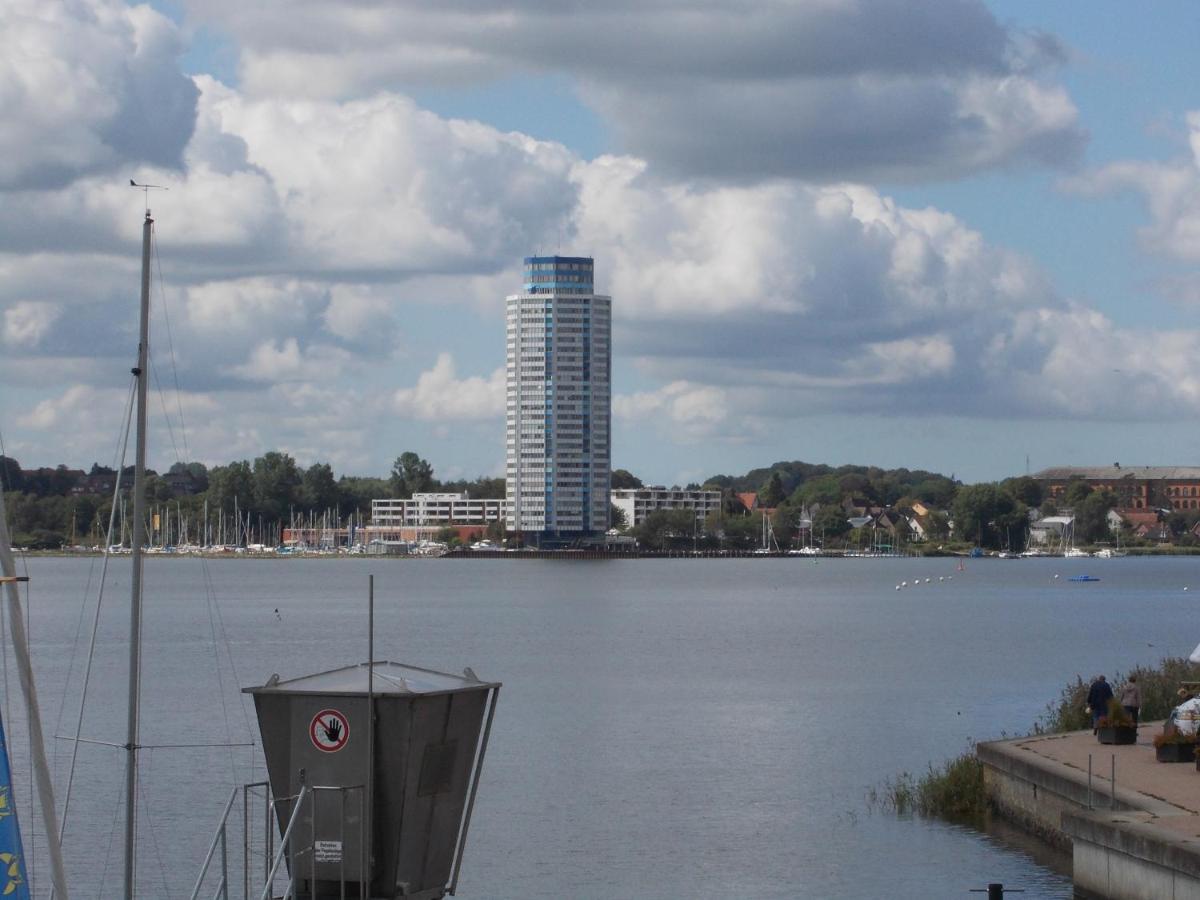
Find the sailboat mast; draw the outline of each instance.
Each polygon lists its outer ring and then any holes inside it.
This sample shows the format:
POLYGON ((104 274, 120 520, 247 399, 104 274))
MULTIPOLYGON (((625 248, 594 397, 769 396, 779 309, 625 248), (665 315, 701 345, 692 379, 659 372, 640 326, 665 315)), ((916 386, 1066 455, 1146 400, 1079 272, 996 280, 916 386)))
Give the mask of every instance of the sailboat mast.
POLYGON ((150 272, 151 239, 153 220, 147 208, 143 225, 142 268, 138 360, 134 373, 137 378, 136 451, 132 537, 131 607, 126 766, 124 885, 124 900, 133 900, 135 875, 136 797, 137 756, 139 733, 139 705, 140 695, 142 586, 143 563, 142 552, 145 536, 145 484, 150 272))

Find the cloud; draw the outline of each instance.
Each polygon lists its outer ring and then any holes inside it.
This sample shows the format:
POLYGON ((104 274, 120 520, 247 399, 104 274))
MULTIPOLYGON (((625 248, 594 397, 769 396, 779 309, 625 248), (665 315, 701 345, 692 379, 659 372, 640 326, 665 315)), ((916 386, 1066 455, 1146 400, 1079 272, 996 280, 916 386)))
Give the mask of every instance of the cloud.
MULTIPOLYGON (((617 395, 612 398, 612 409, 616 417, 630 424, 654 422, 664 429, 679 431, 690 440, 719 436, 730 424, 731 413, 728 392, 718 387, 682 381, 676 381, 655 390, 638 392, 630 395, 617 395)), ((734 437, 741 432, 739 428, 733 430, 734 437)))
MULTIPOLYGON (((172 188, 153 198, 164 287, 181 385, 222 415, 197 414, 194 448, 215 458, 277 446, 317 457, 370 460, 381 420, 403 419, 447 437, 472 420, 481 433, 499 425, 504 409, 502 297, 520 285, 520 257, 563 238, 565 251, 594 255, 599 285, 613 297, 616 384, 635 366, 643 389, 613 399, 620 423, 657 423, 666 440, 732 439, 771 432, 763 423, 825 412, 1083 419, 1119 413, 1122 421, 1199 412, 1200 334, 1190 329, 1133 330, 1061 297, 1038 267, 938 208, 910 208, 858 181, 791 178, 844 158, 853 172, 934 164, 961 171, 1031 158, 1054 159, 1076 118, 1068 98, 1046 76, 1061 54, 1056 44, 1003 29, 978 2, 949 3, 910 45, 882 46, 883 23, 914 30, 896 3, 831 4, 649 5, 621 73, 607 59, 616 13, 602 7, 567 16, 548 5, 537 21, 521 3, 499 13, 464 1, 391 10, 369 4, 316 10, 307 53, 335 68, 344 56, 375 70, 342 70, 339 92, 373 88, 367 96, 284 96, 264 68, 238 89, 198 75, 193 129, 175 164, 143 162, 137 177, 172 188), (494 39, 524 27, 539 41, 548 28, 578 40, 577 61, 549 58, 548 65, 573 72, 595 98, 636 76, 647 81, 612 121, 635 121, 638 104, 667 96, 675 72, 711 86, 712 121, 687 125, 689 97, 637 139, 651 142, 682 123, 697 140, 689 162, 668 149, 583 159, 560 144, 438 115, 381 86, 395 83, 396 46, 435 37, 410 74, 430 78, 433 58, 464 59, 472 78, 527 65, 524 54, 494 39), (732 132, 728 117, 747 115, 747 155, 768 153, 762 129, 777 126, 733 89, 757 85, 801 118, 817 78, 827 81, 852 139, 853 114, 878 107, 862 131, 896 152, 862 163, 873 149, 818 136, 780 178, 767 155, 721 177, 692 177, 732 163, 706 148, 732 132), (418 346, 437 361, 398 391, 396 363, 418 346), (333 53, 349 29, 365 39, 364 55, 333 53), (487 46, 475 40, 481 15, 492 29, 487 46), (479 375, 459 376, 454 360, 470 359, 479 375), (413 27, 397 44, 397 22, 413 27)), ((20 424, 49 453, 107 438, 99 423, 61 437, 111 405, 119 417, 135 345, 141 202, 89 141, 103 129, 85 116, 79 133, 60 130, 55 139, 84 162, 42 183, 0 193, 0 382, 30 392, 20 424)), ((174 28, 143 9, 148 25, 99 0, 50 10, 80 20, 63 31, 93 35, 58 62, 82 90, 119 55, 102 38, 111 31, 130 54, 145 39, 164 67, 174 28)), ((1134 185, 1162 206, 1154 225, 1179 257, 1191 260, 1197 165, 1186 159, 1167 167, 1092 174, 1095 190, 1134 185)), ((248 35, 244 64, 293 59, 307 7, 281 18, 270 4, 212 7, 234 36, 248 35)), ((10 130, 32 146, 48 134, 41 120, 14 118, 10 130)), ((169 365, 156 320, 156 364, 169 365)), ((55 81, 35 83, 51 100, 55 81)))
POLYGON ((61 307, 52 302, 38 303, 27 301, 21 301, 3 311, 3 340, 13 346, 33 346, 39 343, 47 334, 61 313, 61 307))
POLYGON ((1187 114, 1190 155, 1168 163, 1125 161, 1111 164, 1063 181, 1065 189, 1086 195, 1098 195, 1130 189, 1140 193, 1146 201, 1152 222, 1140 231, 1141 242, 1149 251, 1192 263, 1200 262, 1200 110, 1187 114))
POLYGON ((432 369, 421 373, 415 387, 398 390, 393 397, 393 409, 400 415, 428 421, 497 419, 504 415, 505 391, 505 374, 503 368, 497 369, 486 379, 476 376, 458 379, 453 358, 450 353, 440 353, 432 369))
POLYGON ((242 84, 254 96, 288 96, 299 90, 327 99, 424 84, 481 83, 519 73, 566 74, 613 128, 625 152, 647 159, 662 172, 753 180, 781 176, 827 181, 874 179, 942 179, 985 169, 1025 163, 1064 165, 1077 159, 1085 139, 1072 101, 1048 75, 1066 56, 1055 38, 999 24, 981 0, 950 0, 934 5, 884 0, 851 3, 705 2, 682 5, 676 0, 557 6, 538 0, 511 0, 499 6, 465 0, 435 4, 362 2, 349 11, 314 2, 249 4, 192 0, 191 12, 236 36, 240 46, 242 84))
POLYGON ((140 162, 177 169, 194 124, 197 89, 179 72, 177 59, 182 49, 177 30, 170 21, 147 6, 129 7, 116 0, 95 0, 82 4, 53 0, 8 0, 0 11, 0 102, 6 125, 0 132, 0 187, 25 190, 64 185, 81 175, 140 162))

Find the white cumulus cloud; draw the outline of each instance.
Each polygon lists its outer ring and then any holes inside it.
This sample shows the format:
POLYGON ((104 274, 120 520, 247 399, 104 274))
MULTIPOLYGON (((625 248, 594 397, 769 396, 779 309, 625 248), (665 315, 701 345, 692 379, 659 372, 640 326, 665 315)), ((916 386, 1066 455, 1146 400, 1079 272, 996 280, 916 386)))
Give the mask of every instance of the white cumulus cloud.
POLYGON ((393 409, 400 415, 423 420, 438 421, 498 419, 504 415, 505 389, 505 374, 503 368, 497 369, 488 378, 470 376, 459 380, 451 353, 440 353, 432 369, 421 373, 415 386, 398 390, 393 397, 393 409))
POLYGON ((39 343, 48 332, 61 314, 61 307, 54 302, 37 303, 29 301, 21 301, 3 311, 3 340, 14 347, 30 347, 39 343))

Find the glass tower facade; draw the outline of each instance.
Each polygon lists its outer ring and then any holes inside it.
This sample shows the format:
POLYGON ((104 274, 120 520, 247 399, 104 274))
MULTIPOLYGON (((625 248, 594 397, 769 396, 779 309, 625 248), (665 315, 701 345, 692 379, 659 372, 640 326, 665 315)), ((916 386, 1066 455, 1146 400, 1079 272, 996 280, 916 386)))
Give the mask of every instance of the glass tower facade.
POLYGON ((507 297, 506 487, 510 508, 508 528, 539 544, 568 542, 607 531, 609 515, 610 455, 611 298, 594 293, 594 263, 592 258, 552 256, 524 258, 524 292, 507 297))

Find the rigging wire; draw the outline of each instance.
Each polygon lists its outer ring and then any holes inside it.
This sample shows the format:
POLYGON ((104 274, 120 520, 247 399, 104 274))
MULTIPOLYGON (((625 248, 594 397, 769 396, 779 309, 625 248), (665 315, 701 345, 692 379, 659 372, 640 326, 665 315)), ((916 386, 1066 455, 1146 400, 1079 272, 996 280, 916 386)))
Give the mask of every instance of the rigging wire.
POLYGON ((174 380, 176 402, 179 416, 181 435, 184 447, 185 461, 190 461, 190 451, 188 444, 186 427, 181 400, 181 391, 175 354, 167 300, 161 269, 161 260, 158 253, 157 230, 152 224, 151 232, 152 238, 152 253, 157 274, 157 287, 163 312, 172 371, 174 380))
POLYGON ((137 384, 134 375, 126 408, 123 431, 119 446, 119 463, 114 485, 113 504, 111 509, 98 591, 85 667, 65 792, 62 815, 59 830, 60 842, 66 829, 77 761, 78 751, 96 646, 102 603, 118 503, 132 417, 133 405, 137 384))
POLYGON ((154 361, 152 352, 147 353, 150 372, 154 379, 156 389, 171 443, 175 453, 176 461, 181 463, 182 459, 176 439, 170 415, 166 407, 166 400, 154 361))
POLYGON ((160 897, 169 898, 171 894, 168 884, 166 870, 158 840, 158 829, 154 827, 151 805, 146 794, 144 783, 152 778, 154 759, 153 750, 147 754, 144 778, 139 778, 137 786, 139 797, 143 810, 143 814, 151 836, 151 841, 155 859, 158 864, 160 877, 163 891, 160 897))
MULTIPOLYGON (((232 739, 232 728, 225 693, 225 687, 220 657, 220 646, 218 641, 214 610, 215 602, 210 592, 206 591, 206 600, 211 636, 214 667, 217 680, 217 691, 220 702, 227 739, 232 739)), ((234 750, 230 748, 229 753, 230 775, 236 784, 237 776, 234 750)))
MULTIPOLYGON (((217 625, 234 678, 234 684, 244 683, 239 673, 233 651, 232 642, 224 620, 208 561, 202 558, 202 569, 205 581, 206 595, 211 609, 215 614, 217 625)), ((245 695, 239 694, 239 702, 246 734, 251 735, 255 733, 252 725, 245 695)), ((252 779, 256 760, 253 748, 255 744, 251 741, 249 772, 252 779)), ((232 746, 232 732, 228 722, 228 714, 226 713, 227 738, 232 746)), ((222 704, 224 709, 225 701, 224 692, 222 690, 222 704)), ((233 752, 231 748, 231 768, 233 768, 233 752)), ((216 649, 216 640, 214 636, 214 649, 216 649)), ((237 779, 235 769, 235 784, 237 779)))
POLYGON ((108 845, 104 857, 104 865, 101 873, 100 884, 96 896, 105 897, 104 887, 108 876, 113 853, 113 848, 118 830, 118 824, 123 805, 120 801, 123 786, 118 778, 115 782, 116 793, 110 805, 113 810, 113 817, 111 821, 108 845))

